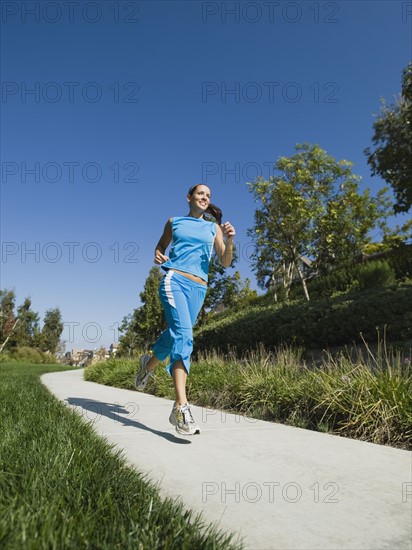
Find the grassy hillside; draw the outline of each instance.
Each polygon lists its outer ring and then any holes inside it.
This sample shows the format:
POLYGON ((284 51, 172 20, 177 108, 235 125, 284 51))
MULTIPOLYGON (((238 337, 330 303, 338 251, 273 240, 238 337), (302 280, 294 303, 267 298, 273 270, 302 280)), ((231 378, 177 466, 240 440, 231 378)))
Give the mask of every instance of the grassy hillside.
POLYGON ((350 344, 366 340, 369 344, 377 341, 377 329, 381 334, 385 331, 387 340, 391 342, 406 342, 412 338, 412 283, 403 283, 385 288, 371 289, 340 294, 329 298, 321 298, 308 302, 304 301, 266 305, 253 305, 209 317, 208 321, 195 331, 196 350, 201 351, 216 349, 223 351, 231 350, 241 354, 253 349, 262 344, 267 350, 273 350, 281 344, 300 346, 306 349, 321 349, 328 347, 350 344))

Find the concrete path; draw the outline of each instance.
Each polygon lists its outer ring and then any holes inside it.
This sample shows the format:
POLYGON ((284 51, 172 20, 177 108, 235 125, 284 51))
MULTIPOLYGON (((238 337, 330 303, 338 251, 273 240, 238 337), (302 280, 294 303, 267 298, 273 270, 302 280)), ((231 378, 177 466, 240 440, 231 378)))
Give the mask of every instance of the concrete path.
POLYGON ((347 550, 412 549, 412 453, 392 448, 252 419, 200 407, 192 407, 194 417, 202 430, 201 434, 190 438, 179 436, 167 421, 173 401, 84 381, 82 370, 45 374, 41 379, 52 393, 75 409, 87 420, 92 422, 97 432, 122 449, 129 462, 159 484, 160 491, 164 496, 180 497, 189 508, 203 512, 204 520, 216 522, 222 530, 237 533, 242 537, 246 549, 347 550))

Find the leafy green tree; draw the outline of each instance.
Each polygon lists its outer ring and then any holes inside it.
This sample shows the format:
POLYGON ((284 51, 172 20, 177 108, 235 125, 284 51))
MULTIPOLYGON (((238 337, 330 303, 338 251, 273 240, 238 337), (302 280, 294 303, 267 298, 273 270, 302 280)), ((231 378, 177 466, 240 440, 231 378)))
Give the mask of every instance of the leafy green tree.
POLYGON ((146 280, 143 291, 139 294, 142 306, 134 310, 133 313, 125 317, 118 330, 124 334, 120 337, 119 344, 118 355, 131 355, 135 349, 141 347, 148 348, 166 326, 165 316, 163 310, 158 294, 158 287, 163 275, 158 267, 152 267, 146 280))
POLYGON ((250 289, 250 279, 246 278, 244 282, 241 277, 240 272, 236 270, 234 274, 230 278, 227 284, 221 300, 222 305, 226 307, 232 307, 237 305, 237 304, 245 302, 252 298, 257 297, 257 292, 250 289))
POLYGON ((303 271, 302 258, 313 258, 312 271, 324 272, 343 261, 361 252, 364 245, 370 241, 369 233, 380 220, 381 224, 388 213, 388 203, 383 189, 376 198, 371 197, 368 189, 361 194, 359 190, 360 177, 352 174, 352 163, 345 160, 337 161, 318 146, 305 143, 296 145, 296 154, 291 157, 280 157, 274 165, 279 174, 266 180, 260 177, 248 184, 259 206, 255 212, 255 225, 247 231, 255 243, 255 252, 252 256, 252 265, 257 275, 257 282, 263 288, 272 286, 276 300, 278 288, 282 289, 286 300, 293 280, 297 274, 301 282, 305 296, 309 300, 306 280, 308 273, 303 271))
POLYGON ((17 308, 17 317, 19 321, 13 334, 10 338, 10 347, 20 347, 25 346, 34 347, 38 341, 39 327, 39 314, 31 309, 31 298, 26 298, 23 304, 17 308))
POLYGON ((15 294, 14 290, 0 290, 0 353, 5 348, 18 324, 18 320, 15 316, 14 312, 15 304, 15 294))
POLYGON ((371 167, 373 175, 377 174, 390 184, 395 194, 396 202, 394 209, 396 213, 409 211, 412 203, 412 62, 403 70, 402 85, 402 92, 395 105, 388 106, 385 100, 381 99, 381 110, 379 116, 373 125, 374 131, 372 141, 376 148, 371 152, 370 148, 365 149, 365 153, 368 159, 368 163, 371 167))
POLYGON ((139 344, 139 340, 137 332, 132 329, 131 325, 134 320, 134 314, 136 311, 135 309, 134 312, 127 315, 123 318, 121 323, 119 327, 119 332, 121 335, 119 339, 119 344, 116 355, 118 357, 131 356, 134 349, 138 348, 139 344))
POLYGON ((10 333, 14 324, 15 320, 14 310, 15 306, 15 294, 14 290, 0 290, 0 342, 4 341, 10 333))
POLYGON ((39 335, 39 342, 38 347, 45 352, 47 351, 54 354, 57 350, 59 345, 60 337, 63 331, 64 326, 62 321, 62 317, 59 308, 52 308, 45 312, 43 327, 39 335))
MULTIPOLYGON (((217 306, 231 307, 240 300, 244 299, 251 294, 257 294, 250 290, 250 281, 248 278, 244 283, 238 271, 233 274, 227 272, 228 268, 224 268, 220 263, 215 253, 211 259, 209 270, 208 287, 204 303, 198 317, 198 324, 201 325, 205 319, 207 311, 213 311, 217 306)), ((233 269, 238 258, 235 246, 233 252, 233 257, 230 268, 233 269)))
MULTIPOLYGON (((198 317, 198 324, 202 324, 207 310, 214 309, 222 300, 230 280, 230 275, 227 274, 226 268, 223 267, 218 260, 216 255, 213 254, 209 265, 208 282, 208 287, 204 303, 198 317)), ((231 266, 232 267, 236 261, 236 251, 234 250, 231 266)))
POLYGON ((158 294, 159 285, 164 273, 157 267, 152 267, 146 280, 143 291, 140 294, 140 299, 143 305, 138 309, 137 322, 137 328, 145 347, 149 346, 166 326, 166 322, 163 309, 158 294))
POLYGON ((371 197, 369 189, 365 189, 363 193, 359 194, 357 181, 349 179, 340 186, 338 192, 330 196, 325 205, 325 210, 317 222, 315 243, 313 249, 316 256, 315 265, 318 270, 323 273, 327 272, 330 267, 334 267, 363 253, 365 248, 371 241, 371 231, 377 227, 383 236, 388 229, 386 222, 388 216, 393 212, 391 200, 387 196, 387 187, 378 191, 376 197, 371 197))

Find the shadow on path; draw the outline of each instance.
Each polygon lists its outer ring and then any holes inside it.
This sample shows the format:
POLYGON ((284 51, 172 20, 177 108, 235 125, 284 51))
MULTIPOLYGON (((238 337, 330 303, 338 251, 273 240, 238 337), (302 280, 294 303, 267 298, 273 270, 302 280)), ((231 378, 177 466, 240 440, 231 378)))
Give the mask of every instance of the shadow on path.
POLYGON ((180 444, 191 444, 191 441, 177 437, 170 433, 156 430, 149 427, 143 424, 137 420, 133 420, 129 417, 137 414, 138 408, 137 403, 127 403, 124 407, 116 403, 107 403, 99 401, 75 397, 69 397, 65 400, 70 406, 81 407, 85 413, 84 418, 93 423, 97 421, 96 416, 99 415, 105 416, 110 419, 125 426, 131 426, 146 431, 150 432, 158 436, 162 437, 170 442, 180 444), (132 406, 134 410, 132 412, 126 408, 127 405, 132 406), (93 413, 88 415, 88 412, 93 413))

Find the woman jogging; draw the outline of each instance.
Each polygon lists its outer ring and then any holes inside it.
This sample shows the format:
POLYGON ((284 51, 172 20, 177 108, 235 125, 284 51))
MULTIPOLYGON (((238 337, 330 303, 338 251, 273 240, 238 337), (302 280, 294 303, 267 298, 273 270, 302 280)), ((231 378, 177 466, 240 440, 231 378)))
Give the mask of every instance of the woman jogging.
POLYGON ((173 379, 176 398, 169 420, 179 434, 188 435, 200 433, 200 429, 194 422, 186 395, 186 384, 187 376, 190 371, 190 359, 193 348, 193 327, 204 301, 206 293, 210 260, 214 248, 221 264, 225 267, 229 267, 232 260, 233 239, 236 231, 229 222, 221 225, 222 213, 220 209, 210 203, 210 189, 206 185, 198 184, 190 188, 187 195, 189 206, 188 216, 170 218, 166 224, 162 235, 156 247, 154 262, 167 272, 159 284, 159 295, 165 314, 168 327, 160 335, 152 347, 153 355, 145 354, 140 358, 140 369, 135 378, 135 387, 139 390, 144 389, 157 364, 170 355, 169 364, 166 369, 173 379), (166 249, 172 243, 169 257, 165 255, 166 249))

